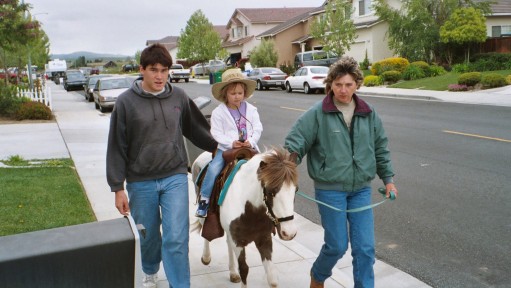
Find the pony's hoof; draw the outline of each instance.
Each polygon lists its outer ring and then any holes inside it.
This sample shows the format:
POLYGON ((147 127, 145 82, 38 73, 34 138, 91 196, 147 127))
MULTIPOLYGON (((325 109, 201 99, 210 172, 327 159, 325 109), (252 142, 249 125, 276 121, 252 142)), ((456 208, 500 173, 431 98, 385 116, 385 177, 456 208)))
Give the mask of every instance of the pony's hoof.
POLYGON ((230 282, 234 283, 238 283, 241 282, 241 277, 239 275, 235 274, 230 274, 230 282))
POLYGON ((207 265, 209 265, 211 261, 211 258, 207 259, 204 259, 202 256, 201 259, 202 264, 207 265))

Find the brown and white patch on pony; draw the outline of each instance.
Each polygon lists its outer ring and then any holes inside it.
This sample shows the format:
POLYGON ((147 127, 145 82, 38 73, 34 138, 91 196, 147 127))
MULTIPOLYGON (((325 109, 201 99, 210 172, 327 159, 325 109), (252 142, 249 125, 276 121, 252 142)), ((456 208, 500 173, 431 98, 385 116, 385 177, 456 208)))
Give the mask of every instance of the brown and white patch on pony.
POLYGON ((298 181, 298 174, 295 163, 290 160, 290 153, 283 148, 274 148, 274 153, 270 153, 264 156, 257 173, 258 175, 258 179, 268 191, 279 191, 283 184, 292 184, 297 187, 298 181))
POLYGON ((238 247, 244 247, 254 241, 261 254, 261 259, 266 260, 271 260, 272 246, 271 233, 274 226, 273 223, 266 214, 266 208, 263 206, 255 207, 250 202, 246 202, 245 206, 244 213, 242 214, 231 222, 229 228, 234 244, 238 247))

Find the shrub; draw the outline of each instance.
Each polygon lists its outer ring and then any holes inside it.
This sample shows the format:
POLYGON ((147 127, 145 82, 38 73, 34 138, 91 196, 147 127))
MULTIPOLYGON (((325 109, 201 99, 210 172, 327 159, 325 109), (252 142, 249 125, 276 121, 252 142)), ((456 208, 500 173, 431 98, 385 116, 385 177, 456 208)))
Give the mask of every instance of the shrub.
POLYGON ((440 76, 446 74, 447 72, 445 68, 441 66, 435 65, 431 65, 429 68, 429 75, 433 77, 436 76, 440 76))
POLYGON ((469 66, 470 65, 462 63, 464 64, 457 64, 453 65, 452 70, 453 72, 458 73, 466 73, 471 71, 469 66))
POLYGON ((0 114, 9 117, 13 117, 16 112, 24 102, 29 102, 31 99, 16 96, 16 86, 8 86, 0 85, 0 114))
POLYGON ((499 87, 506 86, 506 81, 505 77, 499 74, 495 73, 490 73, 482 76, 481 81, 482 86, 485 88, 494 88, 499 87))
POLYGON ((402 75, 404 80, 414 80, 424 78, 426 77, 426 75, 421 67, 411 64, 405 70, 402 75))
POLYGON ((287 65, 282 64, 279 68, 285 73, 288 75, 292 75, 296 70, 294 66, 295 65, 287 65))
POLYGON ((364 86, 371 87, 375 86, 379 86, 383 84, 383 82, 380 76, 373 75, 369 75, 364 78, 364 86))
POLYGON ((408 65, 410 65, 408 60, 404 58, 398 57, 395 57, 391 58, 387 58, 382 60, 375 63, 371 66, 371 71, 373 75, 382 75, 384 72, 389 71, 397 71, 401 73, 405 70, 408 65))
POLYGON ((49 107, 42 103, 30 101, 22 104, 15 114, 15 118, 18 120, 32 119, 35 120, 51 120, 53 117, 52 113, 49 107))
POLYGON ((430 68, 429 70, 430 65, 424 61, 415 61, 409 64, 412 66, 415 66, 420 68, 424 73, 425 77, 429 77, 430 75, 430 68))
POLYGON ((479 72, 468 72, 470 73, 465 73, 461 75, 460 76, 458 79, 458 84, 463 84, 469 86, 474 86, 480 82, 481 80, 481 73, 479 72))
POLYGON ((510 68, 506 67, 511 63, 511 53, 500 53, 492 52, 490 53, 486 53, 476 54, 470 58, 472 58, 471 66, 475 69, 471 71, 486 71, 505 70, 510 68))
POLYGON ((381 77, 384 82, 394 83, 401 79, 401 73, 398 71, 392 70, 390 71, 386 71, 382 73, 381 77))
POLYGON ((509 85, 511 85, 511 75, 508 75, 506 78, 506 83, 509 85))
POLYGON ((448 86, 448 90, 451 91, 455 92, 462 91, 468 91, 468 86, 464 84, 449 84, 448 86))
POLYGON ((360 69, 364 70, 368 70, 370 65, 372 64, 369 61, 367 53, 367 49, 365 53, 365 57, 363 61, 364 62, 359 63, 360 67, 360 69))

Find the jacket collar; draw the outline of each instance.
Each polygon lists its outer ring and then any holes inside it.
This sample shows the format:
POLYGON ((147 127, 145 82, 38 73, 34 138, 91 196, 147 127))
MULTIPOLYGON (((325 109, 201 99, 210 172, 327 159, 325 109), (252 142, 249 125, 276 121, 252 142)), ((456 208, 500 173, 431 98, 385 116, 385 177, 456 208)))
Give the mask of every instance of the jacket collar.
MULTIPOLYGON (((365 101, 360 98, 355 94, 353 94, 353 98, 355 102, 356 105, 355 109, 354 114, 357 115, 365 116, 371 113, 372 111, 371 107, 365 101)), ((322 104, 322 108, 323 112, 328 113, 332 113, 339 112, 333 100, 333 93, 334 92, 330 91, 323 100, 322 104)))

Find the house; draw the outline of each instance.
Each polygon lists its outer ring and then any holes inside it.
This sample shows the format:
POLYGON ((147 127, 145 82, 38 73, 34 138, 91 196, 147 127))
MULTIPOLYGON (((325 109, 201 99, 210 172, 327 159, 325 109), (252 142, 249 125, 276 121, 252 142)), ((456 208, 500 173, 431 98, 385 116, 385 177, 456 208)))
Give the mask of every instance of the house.
POLYGON ((314 7, 300 7, 296 8, 240 8, 236 9, 227 23, 227 27, 229 34, 226 41, 222 45, 230 55, 229 63, 237 63, 240 59, 249 57, 250 51, 260 43, 260 39, 255 37, 257 35, 289 20, 310 10, 314 9, 314 7))
MULTIPOLYGON (((357 61, 362 62, 367 54, 367 56, 370 62, 378 61, 395 55, 388 47, 386 36, 388 28, 388 24, 377 17, 371 7, 373 0, 352 0, 352 4, 354 9, 352 16, 357 32, 357 38, 350 48, 345 54, 354 57, 357 61)), ((274 40, 279 58, 277 65, 292 65, 294 61, 294 55, 299 52, 322 49, 322 46, 318 40, 313 38, 310 34, 310 26, 314 19, 324 13, 327 2, 326 0, 323 5, 319 7, 306 12, 276 26, 257 35, 255 39, 270 39, 274 40)), ((511 34, 511 1, 501 0, 491 5, 493 14, 487 16, 488 37, 497 37, 511 34)), ((396 0, 387 0, 388 4, 395 9, 400 9, 402 1, 396 0)))
POLYGON ((146 46, 150 46, 150 45, 158 43, 164 46, 169 52, 173 60, 173 61, 177 60, 177 53, 178 49, 177 44, 179 37, 177 36, 168 36, 158 40, 147 40, 146 42, 146 46))

